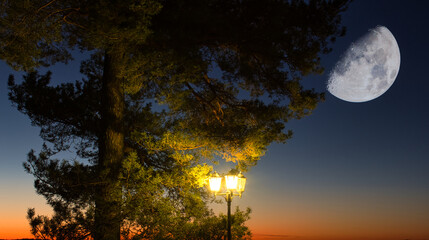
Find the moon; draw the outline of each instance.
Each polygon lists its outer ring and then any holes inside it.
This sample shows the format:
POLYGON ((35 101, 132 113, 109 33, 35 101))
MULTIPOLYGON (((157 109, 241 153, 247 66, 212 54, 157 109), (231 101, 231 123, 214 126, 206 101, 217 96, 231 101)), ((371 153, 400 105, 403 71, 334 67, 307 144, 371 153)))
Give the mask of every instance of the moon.
POLYGON ((364 102, 372 100, 384 94, 393 84, 398 74, 400 66, 400 54, 399 47, 392 33, 385 26, 379 26, 371 30, 350 46, 343 56, 331 72, 328 80, 327 89, 330 93, 340 99, 350 102, 364 102))

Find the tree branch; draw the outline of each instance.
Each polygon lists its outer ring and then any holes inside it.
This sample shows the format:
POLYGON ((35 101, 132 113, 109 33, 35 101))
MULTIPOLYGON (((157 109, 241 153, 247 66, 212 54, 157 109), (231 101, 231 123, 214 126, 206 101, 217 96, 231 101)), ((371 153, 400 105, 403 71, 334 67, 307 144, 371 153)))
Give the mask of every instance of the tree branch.
POLYGON ((42 10, 44 8, 45 8, 50 5, 54 2, 58 0, 53 0, 51 1, 39 8, 36 12, 36 14, 42 10))

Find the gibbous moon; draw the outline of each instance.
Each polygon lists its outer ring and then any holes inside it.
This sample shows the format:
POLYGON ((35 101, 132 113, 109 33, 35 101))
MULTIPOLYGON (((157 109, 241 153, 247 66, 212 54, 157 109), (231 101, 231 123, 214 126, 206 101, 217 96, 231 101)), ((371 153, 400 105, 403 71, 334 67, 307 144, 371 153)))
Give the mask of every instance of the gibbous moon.
POLYGON ((351 102, 364 102, 372 100, 384 94, 391 86, 395 80, 398 74, 400 65, 400 54, 399 47, 392 33, 385 26, 378 26, 370 31, 350 46, 343 56, 333 69, 330 75, 327 88, 330 93, 343 100, 351 102))

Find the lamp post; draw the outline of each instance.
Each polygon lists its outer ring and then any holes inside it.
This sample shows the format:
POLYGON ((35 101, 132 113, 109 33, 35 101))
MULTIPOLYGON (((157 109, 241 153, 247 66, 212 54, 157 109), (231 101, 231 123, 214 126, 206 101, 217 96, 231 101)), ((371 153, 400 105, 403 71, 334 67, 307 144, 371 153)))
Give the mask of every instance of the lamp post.
POLYGON ((233 196, 238 196, 241 198, 243 192, 245 188, 246 179, 241 172, 237 175, 226 175, 222 178, 219 174, 215 172, 212 177, 209 178, 209 186, 211 191, 216 195, 221 195, 225 196, 225 199, 227 203, 227 240, 231 240, 231 204, 233 196), (222 180, 224 178, 224 186, 222 189, 223 190, 221 193, 222 180))

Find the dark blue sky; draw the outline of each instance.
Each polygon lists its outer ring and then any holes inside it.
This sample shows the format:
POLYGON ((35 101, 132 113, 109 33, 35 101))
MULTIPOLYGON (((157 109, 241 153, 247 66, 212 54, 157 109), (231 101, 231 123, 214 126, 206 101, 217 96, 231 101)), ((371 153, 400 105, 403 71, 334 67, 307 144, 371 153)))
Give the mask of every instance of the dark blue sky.
MULTIPOLYGON (((248 223, 255 233, 279 234, 305 237, 324 236, 339 237, 343 236, 356 237, 401 239, 408 238, 429 238, 429 75, 429 34, 428 30, 429 16, 429 1, 355 0, 343 16, 343 22, 348 29, 347 34, 333 45, 334 51, 321 59, 327 71, 321 76, 310 76, 304 80, 304 85, 325 92, 328 73, 351 43, 378 25, 386 26, 394 35, 400 48, 401 64, 398 76, 390 89, 377 99, 363 103, 349 103, 336 98, 327 92, 325 102, 321 103, 311 116, 289 123, 288 128, 293 130, 295 136, 285 145, 273 144, 258 164, 247 174, 248 184, 242 199, 233 201, 234 205, 238 204, 242 207, 250 206, 253 210, 252 218, 248 223)), ((4 62, 0 62, 0 151, 0 196, 4 196, 0 201, 0 229, 11 218, 20 218, 25 225, 25 212, 28 206, 42 209, 44 203, 41 197, 36 197, 32 184, 32 177, 24 173, 22 163, 31 148, 40 149, 41 141, 38 136, 38 129, 30 126, 29 119, 13 108, 7 98, 7 77, 12 72, 4 62)), ((71 65, 52 67, 53 79, 68 81, 79 79, 78 62, 71 65)), ((224 205, 215 207, 220 211, 224 211, 224 205)))

